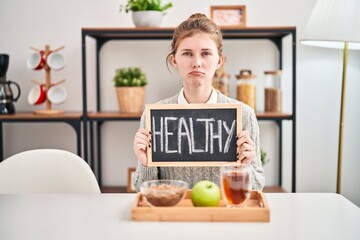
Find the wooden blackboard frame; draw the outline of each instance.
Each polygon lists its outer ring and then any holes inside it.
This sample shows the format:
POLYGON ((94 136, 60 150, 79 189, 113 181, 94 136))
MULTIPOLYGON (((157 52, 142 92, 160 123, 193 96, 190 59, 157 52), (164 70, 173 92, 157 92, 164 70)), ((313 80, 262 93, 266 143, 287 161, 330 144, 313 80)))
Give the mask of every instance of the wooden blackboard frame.
MULTIPOLYGON (((203 110, 201 109, 213 110, 215 111, 221 109, 232 109, 236 111, 236 123, 237 135, 242 129, 242 113, 241 104, 224 103, 222 104, 217 104, 146 104, 145 107, 146 120, 145 125, 146 128, 149 132, 151 129, 151 110, 175 110, 173 109, 180 110, 182 109, 187 110, 197 110, 195 109, 203 110)), ((212 160, 206 161, 196 161, 196 159, 189 161, 171 161, 173 160, 159 162, 153 161, 152 150, 150 147, 147 151, 148 162, 147 166, 152 167, 165 167, 188 166, 219 166, 228 163, 234 162, 237 160, 231 161, 210 161, 212 160)))

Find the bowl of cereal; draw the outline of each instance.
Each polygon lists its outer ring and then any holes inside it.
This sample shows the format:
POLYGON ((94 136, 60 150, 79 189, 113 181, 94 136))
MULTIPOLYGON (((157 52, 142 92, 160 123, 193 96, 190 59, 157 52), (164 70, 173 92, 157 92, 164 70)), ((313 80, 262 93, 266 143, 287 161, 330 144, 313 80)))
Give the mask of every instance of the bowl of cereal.
POLYGON ((143 197, 146 199, 150 206, 157 207, 169 207, 177 205, 183 198, 187 192, 188 186, 186 182, 179 180, 152 180, 144 182, 140 185, 140 191, 143 197))

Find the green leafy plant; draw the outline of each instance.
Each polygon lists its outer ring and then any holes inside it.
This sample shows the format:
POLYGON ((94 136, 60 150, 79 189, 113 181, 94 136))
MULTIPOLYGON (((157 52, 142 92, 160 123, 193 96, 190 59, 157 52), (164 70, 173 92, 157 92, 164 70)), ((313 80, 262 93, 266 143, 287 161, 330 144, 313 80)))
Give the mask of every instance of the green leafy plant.
POLYGON ((164 5, 161 4, 161 0, 128 0, 127 4, 125 5, 120 5, 120 12, 124 10, 127 14, 130 11, 136 12, 137 11, 148 11, 146 10, 158 11, 163 12, 172 7, 172 3, 171 2, 164 5))
POLYGON ((261 159, 262 165, 265 165, 268 161, 269 163, 269 159, 267 157, 267 153, 262 149, 260 150, 261 154, 261 159))
POLYGON ((117 69, 114 78, 115 87, 130 87, 143 86, 147 85, 147 80, 146 75, 142 72, 140 68, 136 67, 129 67, 127 68, 121 68, 117 69))

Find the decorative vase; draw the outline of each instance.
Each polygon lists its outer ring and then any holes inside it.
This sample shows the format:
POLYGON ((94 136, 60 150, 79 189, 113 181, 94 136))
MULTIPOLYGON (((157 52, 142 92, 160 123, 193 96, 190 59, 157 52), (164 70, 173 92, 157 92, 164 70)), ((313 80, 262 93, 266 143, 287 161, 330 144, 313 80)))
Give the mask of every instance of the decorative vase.
POLYGON ((133 21, 136 27, 158 27, 161 25, 161 21, 163 16, 163 12, 159 11, 135 11, 137 12, 132 12, 132 15, 133 21))
POLYGON ((116 87, 117 96, 118 100, 119 110, 122 113, 141 113, 143 110, 144 103, 145 87, 116 87))

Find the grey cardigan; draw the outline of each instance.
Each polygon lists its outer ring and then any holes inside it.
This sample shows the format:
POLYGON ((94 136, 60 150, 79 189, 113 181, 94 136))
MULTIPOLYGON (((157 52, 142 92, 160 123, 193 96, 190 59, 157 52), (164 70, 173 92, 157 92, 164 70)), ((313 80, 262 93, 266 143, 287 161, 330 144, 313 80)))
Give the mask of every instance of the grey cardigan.
MULTIPOLYGON (((215 182, 220 188, 219 172, 220 174, 219 167, 147 167, 138 162, 133 181, 135 189, 139 191, 141 183, 145 181, 159 179, 167 179, 182 180, 188 183, 191 189, 199 180, 209 180, 215 182)), ((243 130, 247 130, 251 138, 255 144, 256 155, 254 159, 251 163, 253 189, 262 189, 265 183, 264 172, 261 161, 260 154, 259 128, 254 110, 247 105, 234 99, 232 99, 218 92, 217 91, 218 97, 217 103, 238 103, 242 105, 242 124, 243 130)), ((177 104, 179 92, 177 95, 159 102, 156 104, 177 104)), ((143 112, 140 123, 140 128, 145 128, 145 115, 143 112)))

